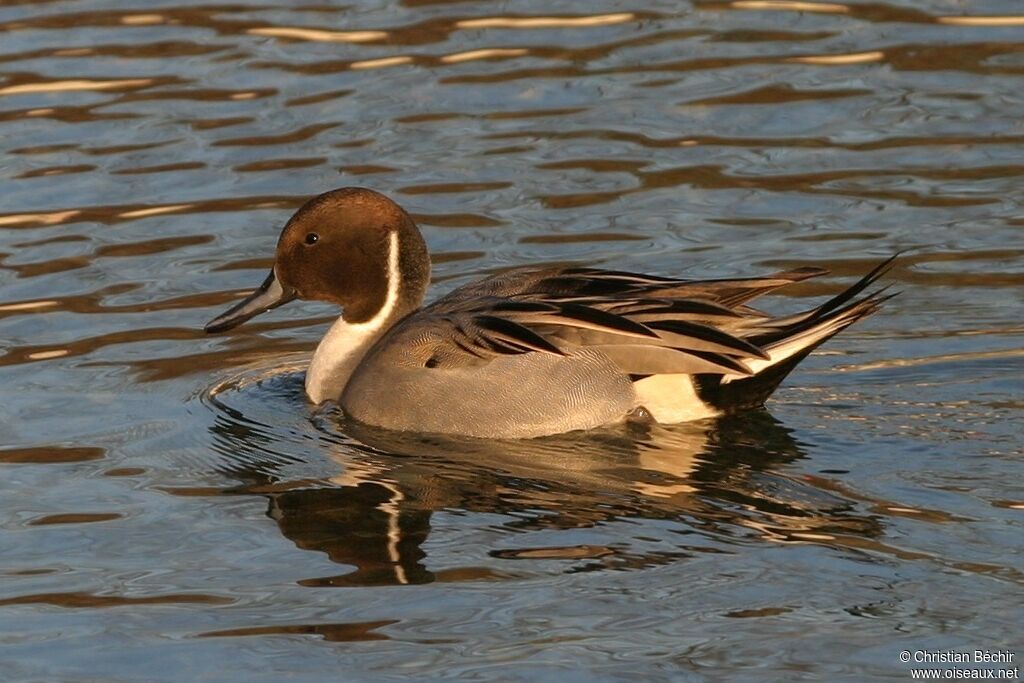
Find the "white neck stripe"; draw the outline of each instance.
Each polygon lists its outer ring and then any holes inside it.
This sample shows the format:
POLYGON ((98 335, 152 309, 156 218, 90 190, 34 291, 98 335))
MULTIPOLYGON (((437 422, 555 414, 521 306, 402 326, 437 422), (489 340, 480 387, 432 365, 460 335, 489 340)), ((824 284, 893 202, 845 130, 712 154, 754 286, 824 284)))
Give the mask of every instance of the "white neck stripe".
POLYGON ((387 289, 385 300, 380 310, 367 322, 349 324, 350 328, 364 330, 375 330, 388 320, 398 302, 401 276, 399 267, 400 263, 400 255, 398 230, 389 232, 388 268, 387 289))
POLYGON ((328 399, 338 399, 349 379, 371 346, 387 329, 398 306, 401 284, 399 235, 396 229, 389 234, 387 292, 381 309, 368 321, 361 323, 349 323, 340 317, 327 332, 315 351, 306 375, 306 393, 315 404, 328 399))

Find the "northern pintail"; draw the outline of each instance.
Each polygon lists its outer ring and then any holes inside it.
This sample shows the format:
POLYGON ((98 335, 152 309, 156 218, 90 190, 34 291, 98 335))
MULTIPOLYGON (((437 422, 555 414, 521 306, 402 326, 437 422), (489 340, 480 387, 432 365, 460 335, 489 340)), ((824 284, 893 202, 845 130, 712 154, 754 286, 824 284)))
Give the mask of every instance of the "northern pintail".
POLYGON ((305 391, 313 404, 332 399, 354 420, 385 429, 491 438, 524 438, 595 428, 638 416, 673 424, 761 406, 786 375, 816 347, 851 324, 874 312, 888 298, 879 291, 860 296, 894 261, 889 258, 843 292, 813 309, 777 318, 747 306, 752 299, 787 285, 828 273, 820 268, 804 267, 749 279, 687 280, 583 267, 523 266, 465 285, 421 308, 430 278, 430 256, 416 223, 400 206, 376 191, 346 187, 312 198, 284 225, 271 272, 258 290, 205 326, 207 332, 223 331, 298 297, 339 304, 343 312, 318 345, 306 374, 305 391))

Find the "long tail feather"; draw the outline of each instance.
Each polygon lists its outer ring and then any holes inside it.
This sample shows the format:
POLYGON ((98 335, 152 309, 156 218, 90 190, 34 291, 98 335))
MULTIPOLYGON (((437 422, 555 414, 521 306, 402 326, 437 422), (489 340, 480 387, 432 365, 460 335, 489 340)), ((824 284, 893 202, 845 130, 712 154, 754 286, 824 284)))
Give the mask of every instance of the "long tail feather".
POLYGON ((887 286, 859 298, 859 295, 893 266, 895 255, 879 265, 853 285, 821 305, 802 314, 772 321, 773 330, 759 333, 749 340, 766 350, 769 359, 754 359, 745 361, 753 374, 699 375, 694 378, 698 396, 721 411, 729 412, 761 405, 791 371, 816 348, 847 327, 877 311, 879 307, 899 293, 886 293, 887 286))

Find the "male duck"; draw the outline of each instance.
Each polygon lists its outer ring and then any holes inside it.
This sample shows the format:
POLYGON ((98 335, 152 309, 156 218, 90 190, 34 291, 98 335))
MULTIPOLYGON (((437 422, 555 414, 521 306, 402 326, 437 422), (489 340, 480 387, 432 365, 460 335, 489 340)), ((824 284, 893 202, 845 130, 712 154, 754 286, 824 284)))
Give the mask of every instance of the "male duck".
POLYGON ((206 325, 206 332, 221 332, 297 297, 337 303, 344 310, 315 351, 305 379, 306 393, 315 404, 334 398, 350 417, 367 424, 395 430, 495 438, 524 438, 593 428, 644 413, 665 424, 694 420, 761 405, 783 379, 813 349, 849 325, 874 312, 887 298, 880 291, 856 298, 892 265, 891 257, 845 291, 811 310, 777 318, 746 306, 752 299, 788 284, 825 274, 825 270, 807 267, 749 279, 685 280, 582 267, 521 267, 468 284, 421 308, 429 282, 430 262, 426 245, 413 219, 391 199, 368 189, 342 188, 311 199, 286 223, 277 246, 275 263, 269 276, 254 293, 206 325))

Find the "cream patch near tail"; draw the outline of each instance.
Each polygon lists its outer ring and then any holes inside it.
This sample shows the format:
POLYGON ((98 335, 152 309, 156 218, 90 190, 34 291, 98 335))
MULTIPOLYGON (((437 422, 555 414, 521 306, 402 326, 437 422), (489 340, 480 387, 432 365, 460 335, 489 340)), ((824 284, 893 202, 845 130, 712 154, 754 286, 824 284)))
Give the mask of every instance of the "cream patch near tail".
POLYGON ((646 409, 657 422, 665 424, 693 421, 718 416, 722 413, 705 402, 697 394, 691 376, 686 374, 663 374, 650 376, 635 382, 633 386, 637 397, 638 404, 646 409))

